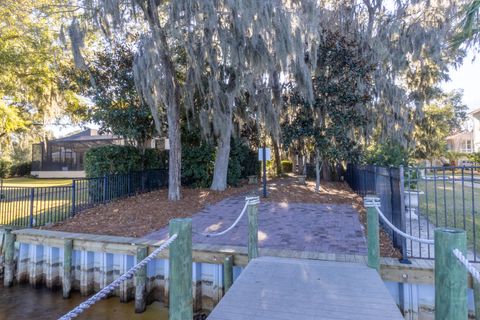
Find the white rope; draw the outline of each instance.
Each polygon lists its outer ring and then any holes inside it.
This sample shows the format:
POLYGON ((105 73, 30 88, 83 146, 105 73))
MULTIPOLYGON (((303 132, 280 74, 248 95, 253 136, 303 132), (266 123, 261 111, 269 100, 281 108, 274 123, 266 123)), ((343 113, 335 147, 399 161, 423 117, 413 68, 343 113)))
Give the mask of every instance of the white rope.
POLYGON ((457 258, 465 267, 470 274, 474 277, 477 282, 480 282, 480 273, 468 260, 462 253, 459 249, 455 248, 453 251, 453 253, 457 258))
POLYGON ((92 306, 97 302, 105 298, 114 290, 119 287, 122 282, 128 279, 131 279, 138 270, 145 266, 156 257, 159 253, 165 249, 177 238, 177 234, 174 234, 165 242, 159 247, 155 250, 147 257, 130 269, 124 274, 108 285, 91 297, 66 314, 59 318, 59 320, 68 320, 73 319, 92 306))
POLYGON ((201 233, 202 236, 209 237, 215 237, 220 236, 225 234, 231 230, 236 226, 243 216, 246 211, 247 207, 250 205, 255 205, 260 203, 259 197, 258 196, 254 196, 252 197, 247 197, 245 198, 246 202, 241 212, 237 218, 231 226, 225 230, 217 233, 201 233))
POLYGON ((378 198, 367 197, 364 199, 364 203, 365 207, 377 208, 376 209, 379 215, 385 223, 397 233, 404 237, 404 238, 412 240, 421 243, 430 244, 434 245, 434 240, 432 239, 424 239, 413 236, 406 233, 399 229, 388 220, 384 215, 380 209, 380 203, 378 198))

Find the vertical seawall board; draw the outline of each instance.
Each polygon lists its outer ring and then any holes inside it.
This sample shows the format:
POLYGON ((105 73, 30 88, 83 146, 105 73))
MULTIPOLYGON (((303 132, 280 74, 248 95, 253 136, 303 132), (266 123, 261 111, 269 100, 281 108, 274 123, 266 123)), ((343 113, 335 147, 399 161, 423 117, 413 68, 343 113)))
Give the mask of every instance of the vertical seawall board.
MULTIPOLYGON (((17 237, 15 254, 16 264, 15 283, 28 283, 35 287, 44 286, 51 289, 61 288, 63 281, 64 243, 66 239, 73 239, 72 266, 72 289, 77 291, 86 296, 98 291, 132 267, 137 263, 136 250, 139 245, 147 245, 149 254, 162 242, 133 238, 113 237, 29 229, 14 231, 17 237)), ((226 254, 194 249, 193 278, 194 312, 199 318, 211 311, 224 295, 223 276, 223 259, 226 254)), ((168 249, 147 265, 147 278, 146 287, 148 304, 154 301, 161 301, 168 307, 169 268, 168 249)), ((121 302, 127 302, 135 299, 135 276, 121 285, 112 295, 119 297, 121 302)), ((247 259, 244 253, 236 256, 238 262, 243 263, 247 259)), ((234 269, 234 279, 241 271, 242 267, 237 265, 234 269)))

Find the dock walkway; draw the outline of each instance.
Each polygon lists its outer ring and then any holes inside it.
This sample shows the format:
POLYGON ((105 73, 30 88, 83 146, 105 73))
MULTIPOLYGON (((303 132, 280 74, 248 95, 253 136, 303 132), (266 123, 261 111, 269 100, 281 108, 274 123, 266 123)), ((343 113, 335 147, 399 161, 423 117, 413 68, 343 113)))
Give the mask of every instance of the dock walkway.
POLYGON ((281 320, 300 319, 304 320, 335 319, 342 320, 353 319, 376 320, 399 320, 403 319, 402 315, 380 277, 376 271, 364 265, 353 263, 267 257, 261 257, 250 262, 231 288, 208 317, 209 320, 238 320, 242 319, 257 320, 262 319, 281 320))

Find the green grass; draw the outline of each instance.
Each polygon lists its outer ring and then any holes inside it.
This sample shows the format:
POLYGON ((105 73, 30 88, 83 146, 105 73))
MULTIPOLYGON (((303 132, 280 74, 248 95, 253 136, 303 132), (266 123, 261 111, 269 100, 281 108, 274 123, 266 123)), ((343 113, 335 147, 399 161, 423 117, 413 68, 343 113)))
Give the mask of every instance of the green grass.
POLYGON ((3 179, 3 186, 14 187, 40 187, 61 186, 67 186, 72 184, 72 179, 51 179, 29 178, 22 177, 18 178, 3 179))
POLYGON ((66 218, 71 209, 71 190, 63 187, 72 185, 72 179, 47 179, 25 178, 11 178, 9 179, 3 179, 3 187, 0 200, 0 225, 18 225, 29 226, 30 214, 33 211, 33 217, 37 225, 60 221, 66 218), (31 188, 35 188, 34 193, 34 200, 32 204, 31 200, 31 188))
POLYGON ((446 182, 444 183, 440 178, 435 185, 434 181, 420 181, 417 188, 425 193, 419 196, 419 208, 421 214, 428 217, 430 222, 434 224, 438 227, 455 227, 467 230, 467 238, 469 249, 473 249, 473 245, 475 240, 476 252, 480 251, 480 217, 478 214, 480 211, 480 188, 472 188, 471 182, 465 181, 464 186, 460 183, 446 182))

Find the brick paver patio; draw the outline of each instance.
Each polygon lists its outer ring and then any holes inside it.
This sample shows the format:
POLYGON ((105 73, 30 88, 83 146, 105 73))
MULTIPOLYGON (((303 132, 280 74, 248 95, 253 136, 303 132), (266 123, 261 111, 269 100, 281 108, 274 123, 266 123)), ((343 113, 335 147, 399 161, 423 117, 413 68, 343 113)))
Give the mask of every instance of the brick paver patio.
MULTIPOLYGON (((351 205, 338 204, 271 203, 261 200, 258 217, 259 229, 259 246, 266 248, 284 249, 330 253, 359 254, 366 254, 367 252, 363 228, 359 220, 357 211, 351 205)), ((237 196, 225 199, 218 203, 209 206, 192 217, 193 231, 193 242, 220 245, 247 246, 247 219, 246 214, 235 228, 226 234, 218 237, 204 237, 199 233, 206 232, 219 232, 229 227, 235 220, 245 204, 244 197, 237 196)), ((145 236, 146 238, 159 240, 167 238, 168 227, 145 236)))

